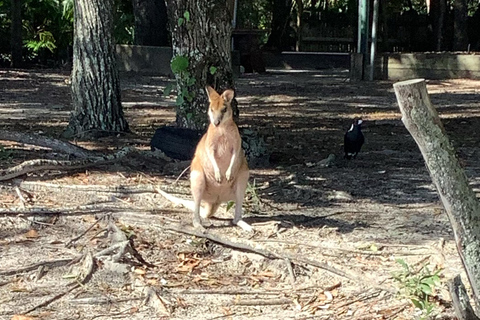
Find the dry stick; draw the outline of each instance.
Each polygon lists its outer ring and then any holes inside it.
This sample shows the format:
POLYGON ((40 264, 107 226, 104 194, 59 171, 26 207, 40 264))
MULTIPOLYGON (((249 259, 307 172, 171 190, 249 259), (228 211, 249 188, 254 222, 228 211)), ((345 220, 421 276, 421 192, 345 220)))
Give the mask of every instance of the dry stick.
POLYGON ((89 158, 98 156, 98 154, 83 148, 61 140, 36 135, 32 135, 20 132, 10 131, 4 130, 0 130, 0 140, 12 141, 31 145, 43 147, 69 154, 79 158, 89 158))
POLYGON ((318 261, 302 258, 294 254, 283 252, 281 255, 262 248, 256 248, 249 244, 236 242, 223 238, 219 235, 212 233, 208 231, 204 232, 200 231, 188 226, 177 223, 170 223, 163 225, 155 223, 156 216, 147 215, 131 214, 125 215, 120 212, 116 212, 112 214, 115 217, 127 220, 131 219, 132 224, 143 222, 144 225, 151 227, 157 227, 164 230, 168 230, 208 239, 217 243, 236 249, 248 252, 252 252, 261 255, 270 259, 288 259, 298 264, 304 264, 311 265, 330 272, 358 283, 364 284, 365 286, 392 293, 397 293, 395 289, 389 288, 375 284, 372 284, 364 280, 365 276, 357 275, 351 275, 341 270, 318 261))
POLYGON ((229 295, 273 295, 277 296, 283 293, 284 291, 280 291, 276 292, 270 291, 247 290, 197 290, 191 289, 193 290, 183 289, 185 290, 180 290, 178 291, 172 290, 172 293, 177 294, 195 294, 202 295, 206 294, 229 295))
POLYGON ((0 272, 0 276, 9 276, 36 270, 41 266, 56 267, 61 267, 67 265, 75 259, 76 258, 70 258, 68 259, 60 259, 48 261, 39 262, 29 266, 21 268, 16 268, 15 270, 1 271, 0 272))
POLYGON ((87 185, 83 185, 51 183, 39 181, 33 181, 13 180, 20 188, 33 191, 49 189, 72 190, 84 192, 107 193, 132 194, 135 193, 155 193, 156 191, 154 186, 150 184, 122 185, 95 185, 91 184, 87 185))
MULTIPOLYGON (((393 253, 389 252, 387 253, 379 252, 367 251, 363 250, 349 249, 335 247, 331 247, 319 245, 314 245, 306 243, 295 242, 283 240, 273 239, 259 239, 255 241, 269 243, 267 242, 277 243, 281 243, 298 246, 302 246, 320 249, 325 249, 346 252, 355 254, 372 255, 377 255, 379 256, 387 254, 389 255, 393 253)), ((397 252, 394 254, 401 255, 424 255, 420 253, 403 252, 397 252)), ((383 244, 379 244, 378 246, 383 246, 383 244)), ((424 249, 427 250, 426 246, 424 249)), ((417 248, 420 249, 422 248, 417 248)))
POLYGON ((278 305, 291 304, 293 300, 287 299, 281 299, 261 300, 256 299, 254 300, 236 301, 235 300, 234 305, 241 306, 261 306, 274 305, 278 305))
POLYGON ((65 161, 42 159, 35 159, 26 161, 17 166, 0 171, 0 181, 5 181, 30 173, 39 171, 54 170, 62 170, 62 171, 83 169, 96 166, 108 164, 113 162, 116 160, 101 160, 92 162, 88 162, 83 159, 84 163, 72 165, 72 161, 65 161))
POLYGON ((75 242, 81 238, 86 234, 95 226, 101 222, 104 218, 105 217, 103 217, 99 219, 89 227, 83 232, 79 235, 75 237, 70 240, 65 245, 66 248, 68 248, 75 242))
POLYGON ((27 314, 40 308, 47 306, 53 302, 61 298, 67 294, 80 287, 82 286, 78 284, 75 285, 75 286, 63 292, 58 294, 47 300, 29 309, 22 314, 27 314))
POLYGON ((81 275, 83 277, 72 284, 76 284, 69 289, 63 292, 58 294, 47 300, 31 308, 24 312, 25 315, 33 311, 46 306, 59 299, 76 289, 81 287, 90 280, 92 276, 95 269, 96 264, 94 263, 94 259, 91 253, 88 253, 82 257, 84 258, 83 265, 84 269, 81 275))
POLYGON ((480 253, 478 249, 480 245, 480 204, 475 193, 469 185, 467 177, 456 156, 455 150, 447 136, 445 130, 437 112, 430 100, 424 78, 395 83, 394 87, 397 99, 402 115, 402 121, 416 142, 422 154, 433 182, 438 192, 454 232, 455 243, 473 292, 473 297, 476 305, 480 305, 480 253))

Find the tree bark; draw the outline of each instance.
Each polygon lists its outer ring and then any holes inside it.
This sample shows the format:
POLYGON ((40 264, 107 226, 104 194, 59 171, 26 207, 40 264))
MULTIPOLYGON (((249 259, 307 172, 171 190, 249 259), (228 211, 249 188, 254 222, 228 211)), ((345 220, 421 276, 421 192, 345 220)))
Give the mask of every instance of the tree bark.
POLYGON ((124 118, 121 100, 119 78, 115 60, 114 45, 112 34, 113 26, 113 16, 114 0, 76 0, 74 10, 74 34, 73 57, 72 86, 72 98, 73 110, 68 127, 64 133, 64 137, 96 138, 100 136, 112 135, 128 131, 128 124, 124 118))
POLYGON ((453 2, 454 10, 454 28, 453 51, 466 51, 468 46, 468 40, 467 25, 468 13, 467 0, 456 0, 453 2))
POLYGON ((135 17, 135 26, 134 43, 137 45, 152 46, 168 46, 167 14, 165 0, 132 0, 134 17, 135 17))
POLYGON ((443 51, 445 44, 444 38, 445 30, 445 21, 447 9, 447 5, 446 0, 430 0, 430 18, 432 26, 433 32, 433 39, 434 49, 437 51, 443 51))
POLYGON ((228 88, 234 88, 231 60, 231 18, 228 12, 225 0, 167 0, 167 5, 170 27, 172 33, 173 61, 178 57, 182 57, 188 59, 188 66, 185 71, 175 73, 179 98, 177 98, 176 120, 177 126, 194 129, 204 129, 208 122, 207 111, 207 98, 204 87, 208 84, 220 92, 228 88))
POLYGON ((266 47, 273 50, 282 50, 288 48, 288 41, 285 40, 289 37, 287 30, 288 30, 290 19, 290 12, 292 5, 292 0, 273 0, 273 15, 272 19, 271 32, 267 42, 266 47))
POLYGON ((393 84, 402 115, 402 120, 408 130, 415 140, 424 158, 431 177, 439 195, 453 229, 458 252, 460 256, 473 291, 473 295, 477 306, 479 301, 480 285, 480 204, 469 184, 467 178, 456 157, 454 149, 445 133, 444 128, 435 109, 430 101, 424 79, 416 79, 393 84))
POLYGON ((304 7, 303 0, 295 0, 296 5, 297 9, 297 27, 296 48, 295 48, 297 52, 301 51, 302 46, 303 30, 303 17, 304 7))
POLYGON ((23 61, 22 60, 22 17, 21 13, 22 5, 23 0, 11 0, 11 66, 15 68, 21 67, 23 61))

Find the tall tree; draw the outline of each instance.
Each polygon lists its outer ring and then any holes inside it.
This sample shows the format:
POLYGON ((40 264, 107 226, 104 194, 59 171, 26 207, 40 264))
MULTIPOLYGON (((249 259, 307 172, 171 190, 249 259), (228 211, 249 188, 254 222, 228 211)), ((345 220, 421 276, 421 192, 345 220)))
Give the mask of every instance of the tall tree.
POLYGON ((24 1, 18 0, 11 0, 11 67, 20 67, 22 63, 22 17, 21 13, 22 9, 22 2, 24 1))
POLYGON ((273 0, 274 4, 273 9, 273 15, 272 19, 271 32, 267 42, 266 47, 277 50, 282 50, 290 44, 290 41, 288 41, 289 35, 288 33, 290 20, 290 14, 292 6, 292 0, 273 0))
POLYGON ((172 62, 172 70, 176 76, 178 94, 177 101, 176 120, 177 126, 198 129, 204 128, 208 122, 207 113, 207 97, 205 93, 205 85, 209 84, 219 91, 234 87, 231 63, 231 18, 227 8, 225 0, 167 0, 167 6, 172 36, 173 57, 172 62))
POLYGON ((132 0, 134 17, 135 17, 135 25, 134 42, 136 45, 155 46, 168 46, 167 13, 165 0, 132 0))
POLYGON ((115 59, 113 38, 112 34, 113 28, 113 16, 114 0, 76 0, 74 10, 74 35, 73 56, 72 89, 73 110, 70 121, 64 136, 69 137, 93 138, 106 135, 110 135, 128 131, 128 125, 124 117, 121 102, 119 78, 115 59))
POLYGON ((467 30, 467 23, 468 13, 467 0, 455 0, 453 4, 454 8, 454 26, 453 49, 455 51, 466 51, 469 42, 467 30))
POLYGON ((429 13, 432 26, 433 34, 433 43, 435 51, 441 51, 445 49, 445 29, 447 9, 447 4, 446 0, 430 0, 430 11, 429 13))

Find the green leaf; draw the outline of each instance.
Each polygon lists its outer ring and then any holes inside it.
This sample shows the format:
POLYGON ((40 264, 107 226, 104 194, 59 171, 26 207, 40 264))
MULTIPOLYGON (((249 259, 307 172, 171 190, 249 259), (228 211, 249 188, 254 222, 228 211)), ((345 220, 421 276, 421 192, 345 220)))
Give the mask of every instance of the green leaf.
POLYGON ((179 25, 177 26, 182 26, 184 24, 185 20, 184 18, 179 18, 177 24, 179 25))
POLYGON ((426 284, 422 284, 424 283, 420 284, 420 286, 419 286, 422 292, 427 295, 431 295, 432 293, 432 287, 426 284))
POLYGON ((172 90, 173 90, 173 84, 170 83, 169 85, 168 83, 163 92, 163 96, 166 97, 170 95, 172 90))
POLYGON ((188 120, 192 119, 193 115, 192 113, 187 113, 186 116, 187 121, 188 120))
POLYGON ((407 272, 409 272, 409 268, 407 263, 402 259, 396 259, 396 262, 400 264, 407 272))
POLYGON ((189 65, 189 61, 187 57, 180 55, 178 55, 173 58, 171 62, 171 68, 173 73, 176 74, 180 73, 186 70, 188 70, 187 69, 189 65))
POLYGON ((419 300, 412 298, 411 297, 411 302, 412 302, 414 306, 420 309, 423 309, 423 305, 419 300))
POLYGON ((177 97, 176 101, 176 105, 179 106, 183 105, 184 101, 184 96, 180 94, 177 97))
POLYGON ((196 78, 191 77, 191 79, 190 77, 187 81, 187 86, 191 86, 195 84, 196 82, 196 78))
POLYGON ((226 210, 227 212, 232 208, 235 203, 234 201, 229 201, 227 204, 226 210))
POLYGON ((213 75, 217 72, 217 68, 213 66, 211 66, 209 70, 210 74, 213 75))
POLYGON ((187 22, 190 22, 190 15, 189 11, 185 11, 184 14, 185 15, 183 15, 187 22))

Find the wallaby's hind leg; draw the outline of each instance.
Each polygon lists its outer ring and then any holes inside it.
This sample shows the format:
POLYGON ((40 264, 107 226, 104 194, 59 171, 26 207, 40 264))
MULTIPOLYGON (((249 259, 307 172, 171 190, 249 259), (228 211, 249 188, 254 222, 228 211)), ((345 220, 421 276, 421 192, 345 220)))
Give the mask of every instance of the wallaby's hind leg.
POLYGON ((246 231, 250 232, 254 230, 252 227, 242 220, 243 207, 243 203, 247 186, 249 175, 248 167, 246 170, 240 170, 236 180, 235 197, 235 213, 233 221, 233 224, 237 225, 246 231))
POLYGON ((194 203, 195 207, 194 206, 193 225, 195 229, 204 230, 201 220, 200 215, 200 207, 203 194, 205 190, 206 183, 204 173, 196 170, 191 172, 190 176, 191 188, 192 195, 194 199, 194 203))

